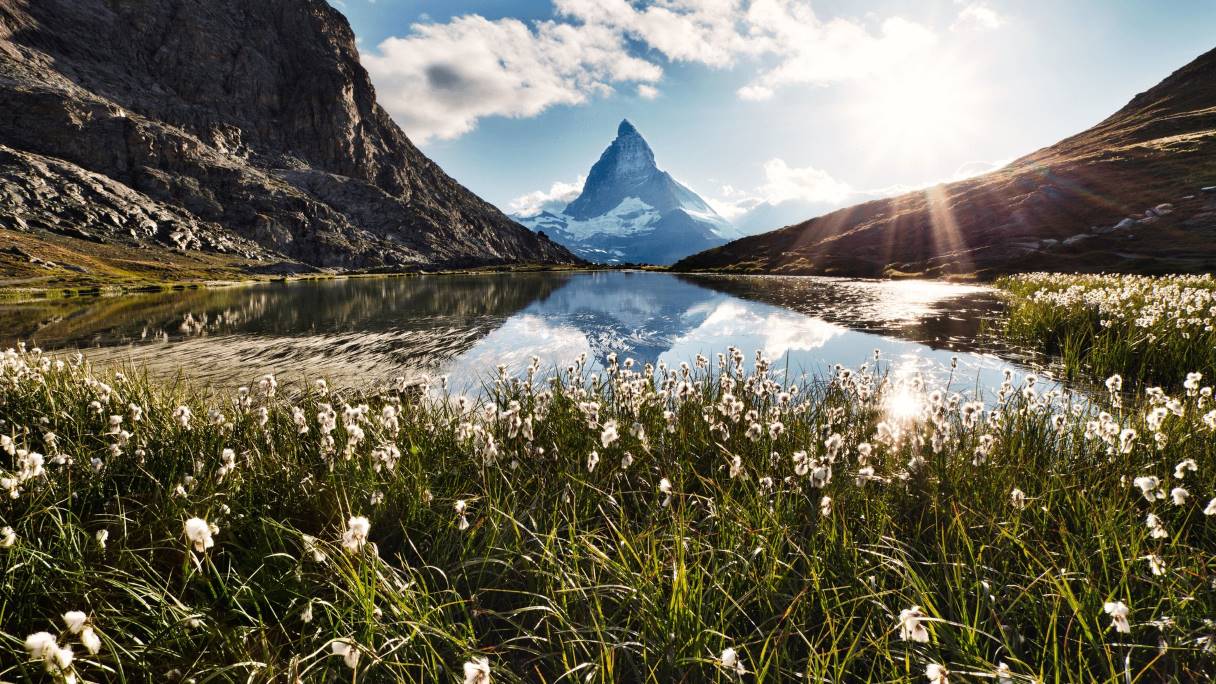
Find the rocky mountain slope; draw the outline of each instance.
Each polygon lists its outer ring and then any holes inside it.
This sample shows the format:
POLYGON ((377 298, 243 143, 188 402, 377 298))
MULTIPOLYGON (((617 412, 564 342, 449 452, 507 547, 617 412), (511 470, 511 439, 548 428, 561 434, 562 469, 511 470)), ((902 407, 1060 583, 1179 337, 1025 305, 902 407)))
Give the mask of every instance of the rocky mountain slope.
POLYGON ((133 264, 149 254, 195 252, 226 255, 247 268, 283 261, 290 270, 302 264, 338 269, 574 261, 565 249, 522 227, 451 179, 409 141, 376 101, 374 90, 358 59, 354 36, 344 17, 321 0, 0 0, 0 237, 20 248, 25 238, 81 241, 80 255, 93 243, 131 252, 133 264))
POLYGON ((653 151, 634 126, 626 120, 619 125, 617 136, 592 167, 581 194, 560 212, 545 211, 529 216, 515 216, 516 220, 534 229, 545 233, 583 258, 596 262, 669 264, 682 257, 723 243, 741 235, 694 192, 657 167, 653 151))
POLYGON ((717 270, 872 276, 908 274, 990 276, 1026 270, 1165 272, 1200 272, 1216 270, 1216 53, 1216 49, 1197 58, 1096 126, 983 176, 847 208, 786 228, 739 240, 685 259, 674 266, 683 270, 717 270))

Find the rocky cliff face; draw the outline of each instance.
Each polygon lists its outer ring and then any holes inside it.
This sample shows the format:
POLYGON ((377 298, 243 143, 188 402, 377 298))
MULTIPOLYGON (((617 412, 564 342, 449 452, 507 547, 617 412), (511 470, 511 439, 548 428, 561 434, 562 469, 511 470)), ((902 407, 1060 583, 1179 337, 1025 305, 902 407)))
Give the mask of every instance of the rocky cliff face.
POLYGON ((1208 272, 1216 270, 1216 53, 1215 49, 1194 60, 1096 126, 984 176, 844 209, 786 228, 746 238, 697 254, 676 264, 676 269, 746 271, 867 276, 907 274, 992 276, 1004 273, 1031 270, 1158 272, 1208 272))
POLYGON ((373 87, 358 60, 353 33, 344 18, 323 0, 0 0, 0 228, 16 231, 44 231, 74 238, 140 247, 224 251, 254 261, 287 260, 321 267, 352 268, 574 261, 565 249, 522 227, 454 181, 413 145, 376 102, 373 87))

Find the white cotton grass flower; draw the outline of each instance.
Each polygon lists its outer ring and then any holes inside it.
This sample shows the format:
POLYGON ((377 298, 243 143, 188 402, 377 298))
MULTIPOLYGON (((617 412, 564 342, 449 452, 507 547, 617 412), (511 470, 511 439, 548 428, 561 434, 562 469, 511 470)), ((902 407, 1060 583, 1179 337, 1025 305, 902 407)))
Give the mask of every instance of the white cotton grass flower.
POLYGON ((927 679, 930 684, 949 684, 949 670, 942 665, 935 663, 931 663, 926 666, 925 674, 927 679))
MULTIPOLYGON (((6 526, 0 529, 0 548, 12 548, 16 543, 17 537, 12 527, 6 526)), ((1216 504, 1216 500, 1214 500, 1212 504, 1216 504)))
POLYGON ((90 655, 96 655, 100 652, 101 646, 101 640, 91 625, 86 624, 80 634, 80 641, 90 655))
POLYGON ((358 664, 360 656, 360 650, 354 642, 348 639, 336 639, 330 643, 332 655, 341 656, 346 666, 351 669, 355 669, 358 664))
POLYGON ((929 631, 922 622, 927 616, 917 605, 901 611, 898 620, 900 636, 901 640, 923 643, 928 643, 930 639, 929 631))
POLYGON ((459 499, 454 502, 454 510, 459 517, 458 528, 460 531, 464 531, 468 529, 470 525, 467 515, 467 501, 463 499, 459 499))
POLYGON ((1197 472, 1197 464, 1195 460, 1188 458, 1178 463, 1175 467, 1174 474, 1174 478, 1179 479, 1184 479, 1187 472, 1197 472))
POLYGON ((484 657, 480 657, 467 661, 463 664, 464 684, 491 684, 491 670, 488 659, 484 657))
MULTIPOLYGON (((1216 498, 1214 498, 1209 501, 1207 505, 1203 511, 1204 515, 1209 516, 1216 516, 1216 498)), ((7 528, 5 529, 9 529, 10 534, 12 529, 7 528)))
POLYGON ((719 659, 719 663, 722 668, 738 676, 742 676, 747 673, 742 661, 737 652, 733 647, 727 647, 722 651, 719 659))
POLYGON ((1133 483, 1141 492, 1146 501, 1151 502, 1165 498, 1165 494, 1160 487, 1160 480, 1155 476, 1142 476, 1134 478, 1133 483))
POLYGON ((351 516, 348 521, 348 527, 342 536, 342 547, 350 554, 354 554, 359 552, 367 542, 368 537, 370 530, 370 523, 366 517, 360 516, 351 516))
POLYGON ((96 532, 95 537, 97 543, 100 548, 104 550, 106 547, 108 539, 110 535, 109 531, 106 529, 101 529, 96 532))
POLYGON ((75 682, 75 672, 70 672, 74 658, 74 654, 69 646, 60 647, 55 636, 47 632, 39 632, 28 635, 25 640, 24 647, 31 660, 42 662, 46 671, 51 674, 62 673, 65 682, 75 682))
POLYGON ((1004 662, 1000 662, 996 670, 996 676, 998 684, 1013 684, 1013 674, 1009 665, 1004 662))
POLYGON ((54 653, 58 648, 58 644, 55 636, 47 632, 37 632, 27 636, 24 643, 24 647, 32 660, 39 660, 50 661, 54 658, 54 653))
POLYGON ((1150 536, 1154 539, 1163 539, 1168 538, 1169 534, 1161 520, 1155 513, 1149 513, 1146 517, 1146 525, 1150 532, 1150 536))
POLYGON ((819 505, 819 510, 822 517, 830 517, 833 509, 833 499, 829 496, 825 495, 821 497, 819 505))
POLYGON ((69 632, 74 635, 79 635, 84 628, 88 620, 88 615, 81 611, 68 611, 61 616, 69 632))
POLYGON ((619 439, 618 427, 615 420, 609 420, 604 425, 601 434, 601 443, 603 448, 607 449, 619 439))
POLYGON ((729 470, 729 475, 730 479, 737 479, 743 472, 742 458, 738 455, 736 455, 732 458, 729 470))
POLYGON ((1018 510, 1023 510, 1026 506, 1026 494, 1020 489, 1015 487, 1011 490, 1010 497, 1011 506, 1018 510))
POLYGON ((1151 571, 1154 576, 1160 576, 1165 574, 1166 568, 1164 561, 1160 555, 1156 554, 1149 554, 1141 559, 1149 562, 1151 571))
POLYGON ((592 450, 587 457, 587 469, 589 473, 593 473, 600 460, 600 457, 597 451, 592 450))
POLYGON ((1188 490, 1182 487, 1176 487, 1171 490, 1170 495, 1175 506, 1180 506, 1185 505, 1187 500, 1191 496, 1188 490))
POLYGON ((1111 625, 1118 633, 1131 634, 1131 627, 1128 619, 1130 611, 1127 605, 1121 601, 1105 602, 1103 609, 1105 613, 1111 617, 1112 621, 1111 625))
POLYGON ((666 496, 662 503, 662 507, 667 507, 671 504, 672 498, 672 484, 668 478, 664 477, 660 481, 658 488, 660 492, 666 496))
POLYGON ((218 533, 218 526, 211 524, 201 518, 195 517, 187 520, 184 524, 184 534, 188 542, 196 552, 203 553, 214 546, 213 535, 218 533))

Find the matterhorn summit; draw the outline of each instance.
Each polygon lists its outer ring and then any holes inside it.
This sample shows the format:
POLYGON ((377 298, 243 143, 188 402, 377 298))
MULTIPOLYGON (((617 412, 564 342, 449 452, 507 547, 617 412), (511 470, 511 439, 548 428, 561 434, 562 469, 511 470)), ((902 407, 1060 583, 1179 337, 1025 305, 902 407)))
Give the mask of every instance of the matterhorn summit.
POLYGON ((740 236, 734 227, 711 208, 701 197, 657 167, 653 151, 635 127, 626 119, 618 127, 617 136, 591 168, 581 194, 558 213, 547 211, 513 218, 536 231, 543 231, 551 238, 585 259, 605 263, 638 263, 669 264, 685 256, 723 244, 740 236))

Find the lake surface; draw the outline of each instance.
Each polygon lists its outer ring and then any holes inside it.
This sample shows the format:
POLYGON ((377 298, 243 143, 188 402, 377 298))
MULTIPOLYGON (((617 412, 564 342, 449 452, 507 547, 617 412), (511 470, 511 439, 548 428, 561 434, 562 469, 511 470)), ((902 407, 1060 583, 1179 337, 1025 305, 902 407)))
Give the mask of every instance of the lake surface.
POLYGON ((920 370, 944 382, 953 356, 959 356, 952 388, 997 387, 1006 367, 1025 373, 1027 358, 981 335, 982 322, 1000 317, 1004 308, 995 292, 987 288, 926 281, 877 282, 811 277, 739 276, 686 276, 646 272, 594 272, 586 273, 522 273, 355 278, 0 305, 0 346, 10 347, 20 340, 50 350, 79 349, 95 362, 127 362, 161 375, 183 374, 217 385, 247 384, 268 372, 286 381, 321 378, 346 386, 370 386, 401 375, 417 381, 445 376, 456 392, 477 391, 501 364, 520 372, 536 354, 546 369, 564 366, 584 352, 595 368, 612 352, 642 362, 691 363, 699 353, 711 357, 733 345, 749 356, 761 349, 790 381, 828 372, 835 363, 854 367, 872 359, 876 349, 897 374, 920 370))

